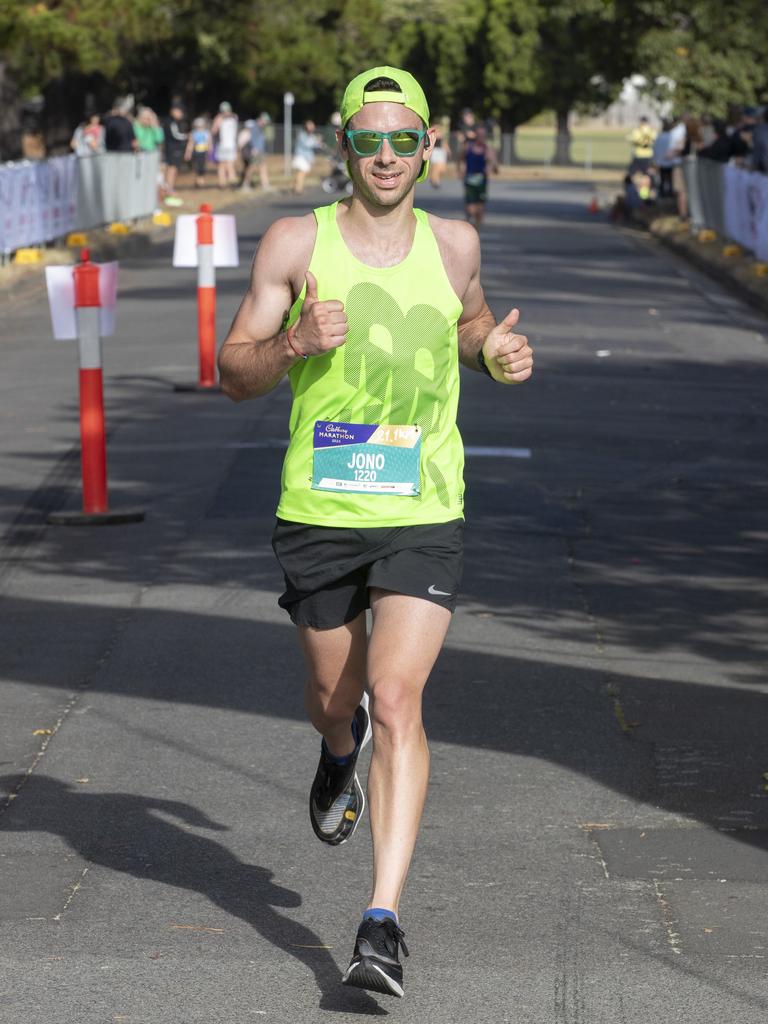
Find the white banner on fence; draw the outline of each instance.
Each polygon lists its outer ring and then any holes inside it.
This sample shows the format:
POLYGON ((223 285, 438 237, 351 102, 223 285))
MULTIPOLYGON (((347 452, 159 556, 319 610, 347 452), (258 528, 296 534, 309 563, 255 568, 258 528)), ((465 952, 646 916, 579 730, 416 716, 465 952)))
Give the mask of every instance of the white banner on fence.
POLYGON ((724 194, 725 232, 727 236, 755 253, 759 260, 768 260, 768 175, 747 171, 729 164, 724 169, 724 194))
POLYGON ((58 237, 63 237, 74 229, 77 209, 77 158, 73 155, 36 162, 29 162, 0 166, 0 250, 7 253, 23 247, 37 245, 58 237))
MULTIPOLYGON (((239 256, 235 215, 217 214, 213 218, 213 243, 214 267, 239 267, 239 256)), ((198 266, 197 255, 197 215, 182 215, 177 218, 175 228, 175 240, 173 258, 173 267, 194 267, 198 266)))
MULTIPOLYGON (((54 336, 55 340, 73 340, 77 338, 77 325, 75 309, 74 266, 57 266, 45 267, 46 282, 54 336)), ((114 335, 118 263, 112 262, 98 265, 99 269, 100 331, 101 338, 114 335)))

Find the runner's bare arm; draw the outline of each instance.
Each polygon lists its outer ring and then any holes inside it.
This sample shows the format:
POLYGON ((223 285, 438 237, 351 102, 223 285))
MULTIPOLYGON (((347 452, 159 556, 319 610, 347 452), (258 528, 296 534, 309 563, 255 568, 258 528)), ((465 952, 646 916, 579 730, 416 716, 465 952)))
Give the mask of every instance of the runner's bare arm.
POLYGON ((318 281, 308 269, 316 236, 316 221, 313 215, 301 218, 286 218, 275 222, 265 234, 254 261, 250 285, 219 356, 222 389, 235 402, 265 394, 272 390, 290 367, 301 359, 323 354, 346 343, 348 326, 343 304, 335 299, 320 300, 318 293, 318 281), (289 329, 282 330, 293 302, 307 283, 299 318, 289 329))
POLYGON ((480 246, 478 233, 469 225, 462 222, 430 218, 451 285, 463 304, 463 311, 458 323, 459 358, 462 364, 471 370, 482 371, 477 355, 482 350, 485 364, 494 379, 502 383, 519 383, 531 377, 533 356, 526 337, 512 331, 519 317, 519 310, 513 309, 498 325, 486 302, 480 281, 480 246))
POLYGON ((459 360, 469 369, 480 371, 477 354, 489 333, 496 326, 496 321, 487 305, 480 282, 480 247, 478 234, 474 228, 463 222, 430 217, 430 223, 438 243, 446 272, 453 290, 462 302, 463 310, 458 325, 459 360))
POLYGON ((219 367, 222 390, 235 402, 266 394, 274 388, 299 357, 291 347, 286 332, 281 329, 294 300, 300 292, 311 257, 316 228, 315 217, 311 216, 300 218, 283 218, 273 223, 262 238, 254 259, 249 286, 219 354, 219 367))

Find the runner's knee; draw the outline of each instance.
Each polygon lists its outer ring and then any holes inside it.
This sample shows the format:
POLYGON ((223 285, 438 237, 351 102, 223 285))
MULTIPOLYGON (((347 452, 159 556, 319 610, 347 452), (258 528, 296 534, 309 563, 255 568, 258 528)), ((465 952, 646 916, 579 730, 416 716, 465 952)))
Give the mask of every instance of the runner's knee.
POLYGON ((385 685, 371 686, 370 709, 371 721, 374 737, 387 738, 397 741, 422 730, 421 707, 421 689, 414 687, 412 683, 400 683, 389 681, 385 685))
POLYGON ((307 683, 305 694, 305 702, 312 721, 315 726, 321 724, 327 727, 351 721, 362 696, 362 688, 346 686, 340 681, 333 685, 311 676, 307 683))

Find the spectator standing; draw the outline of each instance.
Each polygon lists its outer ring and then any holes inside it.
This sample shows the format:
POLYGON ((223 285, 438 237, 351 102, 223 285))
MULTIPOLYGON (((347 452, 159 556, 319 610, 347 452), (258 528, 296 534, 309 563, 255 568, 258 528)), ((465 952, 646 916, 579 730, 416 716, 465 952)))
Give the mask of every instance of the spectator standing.
MULTIPOLYGON (((241 185, 243 189, 253 188, 253 174, 258 171, 261 189, 268 192, 271 188, 266 160, 266 129, 271 120, 268 113, 262 112, 256 120, 246 121, 246 127, 248 132, 247 143, 249 147, 249 154, 247 163, 244 158, 243 176, 241 185)), ((245 153, 245 145, 240 152, 245 153)))
POLYGON ((653 166, 657 169, 659 178, 658 193, 659 198, 667 198, 672 196, 672 163, 668 153, 670 146, 672 122, 666 118, 662 122, 662 130, 657 136, 653 144, 653 166))
POLYGON ((238 151, 238 118, 233 112, 230 102, 224 101, 219 105, 219 112, 214 120, 212 127, 212 133, 215 142, 218 180, 219 188, 223 189, 237 184, 236 162, 238 151))
POLYGON ((754 170, 768 173, 768 106, 766 106, 763 112, 762 121, 755 124, 752 135, 752 166, 754 170))
POLYGON ((176 184, 179 170, 186 154, 188 137, 188 130, 183 107, 178 100, 173 100, 168 115, 163 119, 162 128, 164 135, 164 155, 165 159, 163 191, 165 204, 172 206, 179 206, 184 203, 176 193, 176 184))
POLYGON ((667 159, 672 169, 672 191, 675 192, 675 181, 679 176, 674 174, 674 169, 680 167, 682 159, 682 154, 685 147, 687 136, 687 130, 684 118, 677 116, 673 120, 669 134, 669 141, 667 151, 667 159))
POLYGON ((242 167, 240 183, 241 188, 245 187, 245 183, 248 166, 251 162, 252 148, 252 129, 255 125, 255 119, 249 118, 244 121, 237 135, 237 148, 242 167))
POLYGON ((687 220, 689 216, 688 191, 688 185, 685 174, 685 167, 694 164, 703 145, 703 139, 700 122, 697 118, 688 115, 684 118, 685 138, 680 155, 680 163, 673 168, 673 177, 672 181, 678 210, 678 214, 681 220, 687 220))
POLYGON ((728 163, 731 157, 731 138, 728 133, 727 126, 724 121, 717 119, 713 122, 715 137, 711 143, 700 150, 699 156, 705 159, 711 160, 722 163, 728 163))
POLYGON ((125 96, 116 98, 112 109, 104 118, 102 122, 104 130, 104 144, 107 152, 113 152, 132 153, 137 147, 132 121, 133 103, 133 96, 125 96))
POLYGON ((295 172, 292 191, 296 194, 302 194, 307 174, 311 171, 316 157, 317 150, 323 146, 316 132, 315 123, 311 120, 306 120, 298 134, 295 146, 294 155, 292 162, 292 167, 295 172))
POLYGON ((713 123, 713 116, 709 113, 705 113, 701 116, 700 123, 700 131, 702 143, 702 148, 710 145, 715 140, 716 135, 713 123))
POLYGON ((140 106, 138 110, 136 119, 133 124, 134 133, 139 151, 154 152, 162 146, 164 139, 164 134, 156 114, 150 107, 140 106))
POLYGON ((204 187, 205 182, 206 164, 212 148, 212 137, 205 118, 199 117, 194 119, 188 140, 184 158, 186 162, 192 161, 195 177, 195 184, 196 188, 204 187))
POLYGON ((749 107, 742 110, 730 133, 731 147, 731 158, 735 158, 740 164, 749 158, 752 150, 754 128, 757 121, 757 108, 749 107))
POLYGON ((71 140, 70 145, 75 154, 80 157, 96 155, 105 152, 104 135, 104 129, 98 114, 91 114, 86 121, 81 123, 75 130, 71 140))
POLYGON ((435 141, 430 154, 429 182, 435 188, 439 188, 451 155, 447 134, 442 123, 438 122, 432 126, 435 133, 435 141))
POLYGON ((632 131, 628 137, 632 147, 632 158, 628 173, 632 175, 639 171, 643 173, 647 173, 653 158, 653 144, 657 135, 650 125, 648 118, 644 116, 640 118, 638 126, 632 131))

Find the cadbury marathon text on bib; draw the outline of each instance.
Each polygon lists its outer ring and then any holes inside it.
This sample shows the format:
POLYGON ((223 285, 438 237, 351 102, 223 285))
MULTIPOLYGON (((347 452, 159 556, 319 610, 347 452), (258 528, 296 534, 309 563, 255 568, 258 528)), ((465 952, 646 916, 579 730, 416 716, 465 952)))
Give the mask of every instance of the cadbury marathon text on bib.
POLYGON ((420 494, 421 427, 412 425, 372 425, 327 421, 315 421, 312 489, 323 490, 409 496, 420 494))

